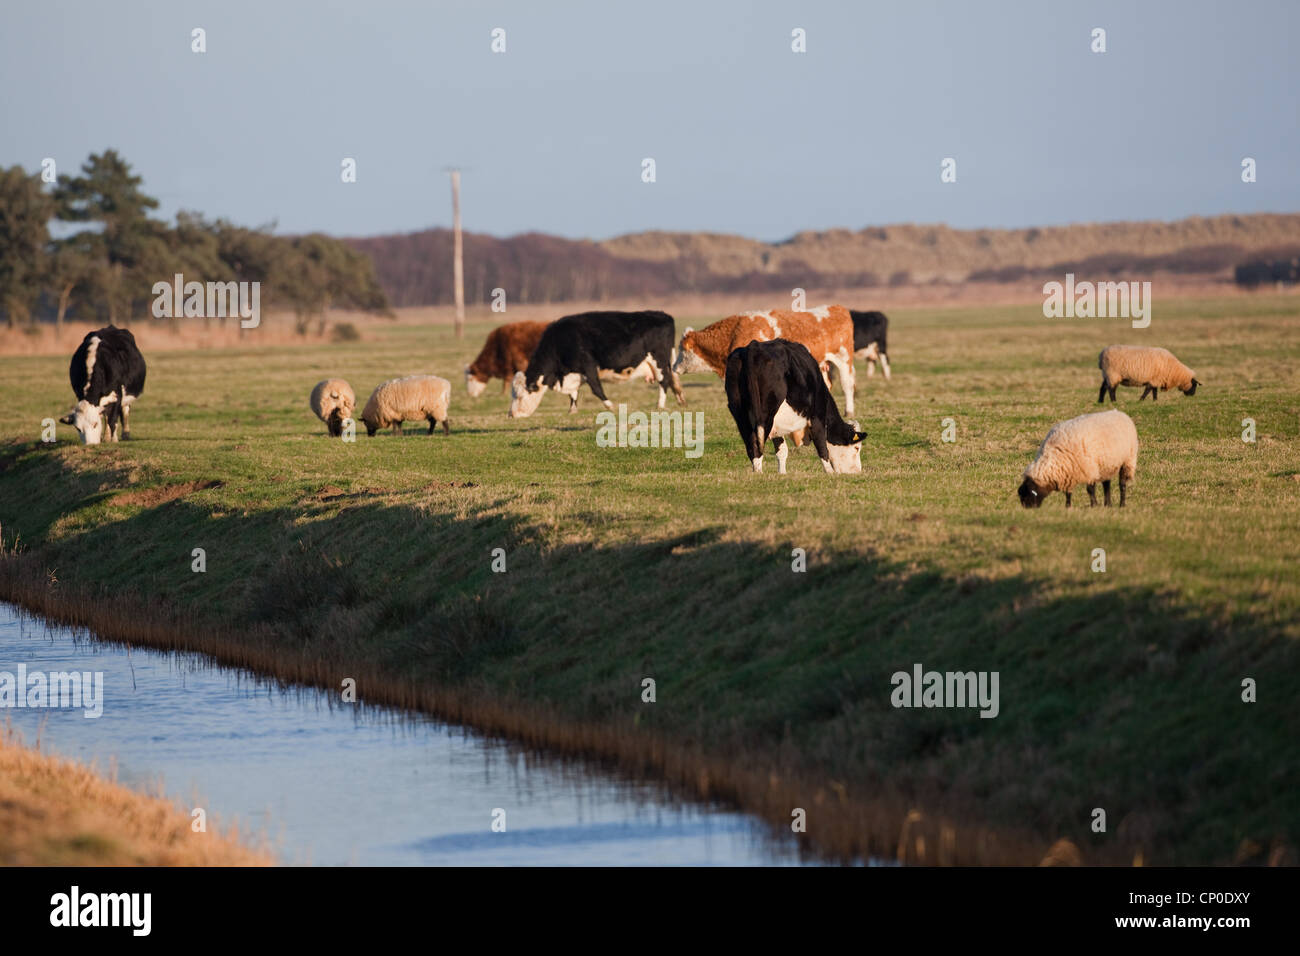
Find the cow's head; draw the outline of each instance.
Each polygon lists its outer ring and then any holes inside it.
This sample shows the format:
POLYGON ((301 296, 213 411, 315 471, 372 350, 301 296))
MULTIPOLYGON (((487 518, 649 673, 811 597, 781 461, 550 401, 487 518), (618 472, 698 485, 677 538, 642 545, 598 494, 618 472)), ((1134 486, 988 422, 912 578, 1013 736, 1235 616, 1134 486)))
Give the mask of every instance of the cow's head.
POLYGON ((852 428, 851 442, 846 444, 838 444, 828 439, 827 448, 832 469, 835 473, 848 474, 858 474, 862 472, 861 455, 861 442, 867 436, 856 420, 847 420, 847 424, 852 428))
POLYGON ((481 395, 485 390, 487 385, 487 381, 478 379, 470 366, 466 366, 465 371, 466 386, 469 396, 475 398, 481 395))
POLYGON ((673 363, 672 372, 677 375, 700 372, 708 372, 712 371, 711 367, 704 361, 696 351, 694 332, 692 328, 688 327, 683 334, 678 347, 676 357, 673 363))
POLYGON ((1040 507, 1051 490, 1040 484, 1026 474, 1017 492, 1022 506, 1027 509, 1040 507))
POLYGON ((511 384, 511 401, 508 413, 509 417, 516 418, 528 417, 536 410, 544 394, 542 386, 542 380, 540 375, 530 386, 526 379, 525 372, 521 370, 516 372, 511 384))
POLYGON ((101 443, 103 437, 104 419, 100 408, 85 400, 80 400, 72 411, 60 419, 62 423, 70 425, 76 428, 84 444, 93 445, 101 443))

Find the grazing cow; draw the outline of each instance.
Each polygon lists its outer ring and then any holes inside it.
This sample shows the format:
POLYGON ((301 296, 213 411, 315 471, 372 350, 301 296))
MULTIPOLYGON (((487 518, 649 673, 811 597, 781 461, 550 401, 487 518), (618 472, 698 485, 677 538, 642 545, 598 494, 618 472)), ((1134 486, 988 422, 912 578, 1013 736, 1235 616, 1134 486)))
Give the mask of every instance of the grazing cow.
POLYGON ((850 310, 854 327, 854 356, 868 362, 867 373, 869 377, 874 375, 876 363, 880 364, 884 377, 888 381, 892 375, 887 355, 887 336, 888 320, 883 312, 850 310))
POLYGON ((755 341, 730 353, 725 367, 725 388, 729 409, 735 420, 755 472, 762 472, 764 442, 770 437, 776 449, 779 473, 785 474, 788 448, 784 438, 801 431, 811 439, 827 473, 861 473, 861 442, 865 435, 856 421, 843 419, 813 355, 801 344, 782 339, 766 342, 755 341))
POLYGON ((664 408, 667 390, 671 388, 680 403, 685 403, 678 379, 672 371, 672 343, 675 327, 672 317, 661 311, 620 312, 598 311, 567 316, 556 321, 546 328, 524 371, 515 372, 509 417, 526 417, 534 412, 548 387, 569 396, 571 413, 576 411, 578 389, 584 381, 608 409, 613 407, 600 384, 602 379, 624 381, 639 374, 650 373, 659 384, 658 408, 664 408))
POLYGON ((832 305, 801 312, 775 310, 745 313, 720 320, 698 331, 688 328, 682 336, 673 370, 676 374, 709 371, 723 377, 728 359, 735 350, 755 341, 787 340, 804 345, 819 363, 826 385, 830 387, 829 368, 834 367, 843 383, 847 413, 854 413, 855 374, 853 364, 854 327, 849 310, 841 306, 832 305))
POLYGON ((130 330, 110 326, 87 334, 73 355, 69 368, 70 382, 77 400, 75 409, 59 420, 75 427, 86 445, 100 444, 106 431, 111 442, 130 437, 129 416, 131 403, 142 394, 146 373, 146 365, 130 330))
POLYGON ((548 323, 536 321, 522 321, 503 325, 490 332, 477 358, 464 369, 467 391, 472 398, 482 394, 491 378, 498 377, 503 380, 502 392, 508 388, 516 372, 527 368, 529 357, 535 349, 548 323))

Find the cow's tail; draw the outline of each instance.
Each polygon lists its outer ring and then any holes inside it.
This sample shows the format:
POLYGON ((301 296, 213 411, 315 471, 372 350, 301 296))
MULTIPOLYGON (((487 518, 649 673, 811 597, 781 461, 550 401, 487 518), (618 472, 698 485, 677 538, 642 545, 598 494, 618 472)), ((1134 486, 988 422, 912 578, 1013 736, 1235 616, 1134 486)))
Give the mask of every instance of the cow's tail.
POLYGON ((762 412, 763 406, 759 383, 748 354, 742 353, 742 368, 750 394, 750 406, 751 428, 757 438, 757 452, 761 457, 767 437, 764 433, 762 412))

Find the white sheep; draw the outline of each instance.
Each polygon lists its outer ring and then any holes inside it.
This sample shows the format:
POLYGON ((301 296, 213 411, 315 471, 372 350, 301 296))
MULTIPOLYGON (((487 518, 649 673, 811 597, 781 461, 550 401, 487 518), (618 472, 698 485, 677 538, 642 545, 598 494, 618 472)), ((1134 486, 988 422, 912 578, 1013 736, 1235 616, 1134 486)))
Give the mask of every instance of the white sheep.
POLYGON ((341 435, 344 420, 352 418, 356 403, 354 391, 344 379, 330 378, 317 383, 311 391, 310 404, 312 411, 327 425, 328 433, 335 437, 341 435))
POLYGON ((436 424, 440 423, 445 434, 449 434, 448 413, 451 386, 447 380, 433 375, 414 375, 385 382, 375 388, 362 413, 368 436, 373 436, 378 429, 391 426, 400 434, 402 421, 424 419, 429 422, 429 434, 433 433, 436 424))
POLYGON ((1137 432, 1133 422, 1123 411, 1111 410, 1083 415, 1054 425, 1041 444, 1037 457, 1026 469, 1018 493, 1022 505, 1027 508, 1039 507, 1051 491, 1064 491, 1067 509, 1071 506, 1071 491, 1076 484, 1086 484, 1091 504, 1097 505, 1095 488, 1097 481, 1102 481, 1106 506, 1111 505, 1111 479, 1118 475, 1121 507, 1125 506, 1127 485, 1135 479, 1138 450, 1137 432))
POLYGON ((1167 348, 1113 345, 1103 349, 1099 355, 1098 364, 1103 376, 1098 402, 1103 404, 1108 390, 1111 401, 1116 401, 1116 386, 1145 386, 1140 401, 1150 394, 1157 401, 1158 391, 1176 387, 1189 396, 1194 395, 1199 384, 1194 372, 1182 363, 1167 348))

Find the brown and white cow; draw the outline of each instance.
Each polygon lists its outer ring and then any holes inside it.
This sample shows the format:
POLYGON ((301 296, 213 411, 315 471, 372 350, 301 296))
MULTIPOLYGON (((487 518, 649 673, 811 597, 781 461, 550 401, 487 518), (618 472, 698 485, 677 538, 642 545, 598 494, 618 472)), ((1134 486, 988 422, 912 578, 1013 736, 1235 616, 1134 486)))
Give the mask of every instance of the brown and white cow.
POLYGON ((854 414, 855 373, 854 368, 854 326, 850 311, 843 306, 831 305, 800 312, 777 310, 745 313, 728 317, 699 330, 687 329, 681 338, 673 370, 675 374, 710 371, 724 378, 728 357, 733 351, 755 341, 764 342, 781 339, 798 343, 806 347, 819 364, 826 384, 830 386, 829 369, 833 367, 841 380, 844 389, 846 414, 854 414))
POLYGON ((472 398, 481 395, 492 378, 498 377, 503 379, 503 392, 508 387, 516 372, 527 368, 529 357, 535 349, 548 323, 537 321, 520 321, 499 326, 490 332, 477 358, 465 368, 465 380, 468 393, 472 398))

